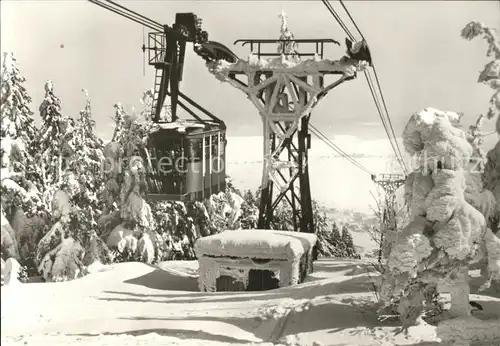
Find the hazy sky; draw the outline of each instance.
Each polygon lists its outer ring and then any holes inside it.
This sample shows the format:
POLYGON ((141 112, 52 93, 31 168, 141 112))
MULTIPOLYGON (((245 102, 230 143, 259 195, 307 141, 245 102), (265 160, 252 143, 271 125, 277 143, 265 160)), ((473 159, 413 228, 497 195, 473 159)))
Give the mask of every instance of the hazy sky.
MULTIPOLYGON (((53 80, 56 93, 62 100, 64 113, 75 117, 84 105, 83 87, 89 91, 98 132, 108 138, 112 132, 111 118, 114 114, 113 103, 122 102, 130 110, 132 105, 140 106, 139 99, 143 91, 152 87, 153 68, 148 66, 143 77, 142 26, 85 1, 3 0, 1 4, 1 51, 14 51, 22 72, 28 80, 27 87, 34 101, 32 108, 38 115, 38 107, 43 97, 43 85, 46 79, 53 80)), ((482 40, 466 41, 460 38, 460 31, 470 20, 482 21, 491 26, 500 26, 500 3, 495 1, 345 1, 369 43, 395 130, 398 137, 412 112, 427 107, 466 112, 464 123, 468 125, 487 109, 487 101, 492 93, 487 87, 476 83, 479 72, 487 61, 485 44, 482 40)), ((282 9, 287 13, 290 28, 297 38, 334 38, 342 43, 342 47, 336 46, 328 51, 328 58, 337 59, 343 55, 345 35, 321 1, 155 1, 122 0, 118 2, 159 22, 170 24, 174 21, 176 12, 194 12, 203 19, 203 28, 209 32, 209 39, 224 43, 240 57, 247 57, 247 47, 232 46, 237 38, 278 38, 280 25, 278 15, 282 9)), ((260 135, 261 127, 257 112, 242 92, 216 80, 206 69, 203 62, 188 46, 182 91, 227 122, 230 136, 260 135)), ((312 123, 329 135, 348 134, 370 139, 383 138, 385 134, 364 77, 338 87, 322 101, 313 114, 312 123)), ((333 5, 348 23, 340 5, 332 0, 333 5)), ((486 125, 488 132, 494 128, 491 122, 486 125)))

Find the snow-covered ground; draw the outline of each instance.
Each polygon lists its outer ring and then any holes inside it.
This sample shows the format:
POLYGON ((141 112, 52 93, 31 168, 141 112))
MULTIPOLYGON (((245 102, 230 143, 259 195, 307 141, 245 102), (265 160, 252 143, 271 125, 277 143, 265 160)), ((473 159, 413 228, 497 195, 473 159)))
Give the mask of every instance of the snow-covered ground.
MULTIPOLYGON (((366 274, 364 262, 360 260, 321 259, 315 263, 315 271, 302 285, 263 292, 234 292, 200 293, 197 287, 197 261, 166 262, 156 266, 139 263, 116 264, 106 270, 74 281, 61 283, 37 283, 2 287, 1 327, 2 345, 107 345, 111 346, 150 345, 257 345, 437 345, 435 328, 430 326, 412 327, 408 335, 394 333, 397 327, 394 322, 378 323, 373 303, 376 297, 370 292, 370 274, 366 274)), ((500 316, 500 295, 473 295, 472 299, 483 303, 484 310, 476 317, 500 316)))

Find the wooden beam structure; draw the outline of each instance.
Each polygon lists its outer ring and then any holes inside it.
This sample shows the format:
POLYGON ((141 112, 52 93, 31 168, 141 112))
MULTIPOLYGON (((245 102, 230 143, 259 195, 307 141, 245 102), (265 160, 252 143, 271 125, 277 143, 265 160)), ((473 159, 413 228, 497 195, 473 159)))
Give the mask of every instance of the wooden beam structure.
MULTIPOLYGON (((308 151, 311 147, 311 138, 308 128, 311 111, 326 94, 342 83, 355 78, 358 62, 343 58, 342 60, 323 60, 321 54, 323 44, 330 41, 324 40, 311 40, 307 42, 315 45, 318 50, 317 59, 302 60, 275 53, 276 58, 264 60, 259 56, 254 56, 263 63, 257 66, 250 61, 241 60, 233 64, 212 65, 209 69, 218 79, 229 83, 246 94, 258 111, 263 127, 263 170, 261 186, 261 195, 258 228, 270 230, 274 212, 281 202, 287 202, 293 211, 293 224, 296 231, 315 233, 312 211, 312 202, 309 179, 308 151), (337 76, 333 82, 325 84, 326 75, 337 76)), ((263 44, 262 39, 257 42, 263 44)), ((269 43, 276 43, 274 39, 269 43)))

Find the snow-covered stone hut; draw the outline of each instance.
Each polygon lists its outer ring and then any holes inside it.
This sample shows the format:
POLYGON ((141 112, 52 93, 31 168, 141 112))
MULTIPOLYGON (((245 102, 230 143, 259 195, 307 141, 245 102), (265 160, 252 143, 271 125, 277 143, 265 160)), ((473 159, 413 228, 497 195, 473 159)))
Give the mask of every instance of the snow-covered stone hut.
POLYGON ((307 275, 313 271, 313 251, 317 238, 315 234, 283 231, 261 230, 237 230, 235 231, 227 231, 214 235, 198 239, 195 244, 195 249, 199 263, 199 287, 201 291, 213 292, 218 291, 257 291, 273 289, 292 285, 302 282, 307 275))

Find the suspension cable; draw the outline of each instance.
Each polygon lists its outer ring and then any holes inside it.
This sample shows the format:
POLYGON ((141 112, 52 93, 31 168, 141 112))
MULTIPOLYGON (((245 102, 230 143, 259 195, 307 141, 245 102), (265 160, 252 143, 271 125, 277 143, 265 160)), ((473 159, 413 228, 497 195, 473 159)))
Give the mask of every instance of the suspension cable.
MULTIPOLYGON (((388 113, 387 114, 388 123, 386 122, 380 101, 377 97, 375 89, 371 75, 365 70, 365 75, 368 85, 376 106, 382 123, 388 138, 393 151, 394 151, 395 155, 405 174, 407 174, 407 168, 400 150, 397 141, 388 113), (392 137, 390 136, 392 132, 392 137), (389 132, 389 128, 391 129, 389 132)), ((379 87, 379 93, 382 95, 381 89, 379 87)))
POLYGON ((108 10, 133 21, 149 28, 156 31, 163 31, 163 27, 162 25, 151 20, 145 20, 139 15, 134 15, 135 12, 123 10, 114 6, 114 4, 108 1, 94 0, 88 0, 89 2, 108 10))
MULTIPOLYGON (((407 168, 404 162, 402 153, 396 139, 396 137, 390 116, 387 107, 378 76, 375 66, 372 61, 372 67, 374 72, 375 78, 382 102, 387 118, 388 123, 393 137, 395 140, 395 144, 397 151, 395 153, 397 157, 399 153, 399 157, 402 162, 402 166, 406 174, 407 168)), ((350 12, 345 5, 342 0, 338 0, 356 29, 361 38, 366 41, 361 31, 353 17, 350 12)), ((386 131, 387 133, 387 128, 386 131)))
POLYGON ((374 175, 374 174, 358 162, 348 154, 342 150, 339 146, 334 143, 325 135, 319 130, 311 124, 309 124, 309 127, 312 133, 315 135, 321 140, 344 158, 349 161, 357 167, 372 176, 374 175))
POLYGON ((356 23, 348 10, 344 4, 342 0, 339 0, 340 3, 343 8, 347 14, 349 18, 354 25, 355 27, 362 39, 366 41, 361 31, 356 23))
POLYGON ((163 27, 164 26, 160 23, 151 19, 136 12, 111 0, 103 0, 113 5, 114 6, 119 8, 126 12, 130 13, 132 15, 137 17, 145 22, 149 22, 151 24, 159 27, 163 27))
MULTIPOLYGON (((396 139, 396 137, 390 116, 387 107, 382 91, 376 70, 374 65, 373 64, 373 69, 375 77, 376 82, 379 90, 380 90, 380 94, 383 106, 386 113, 389 126, 390 129, 394 139, 396 139)), ((395 143, 396 147, 401 159, 403 158, 403 156, 397 140, 395 140, 395 143)), ((407 168, 403 160, 403 167, 406 172, 407 168)))
POLYGON ((327 8, 332 15, 336 20, 338 24, 339 24, 346 34, 351 40, 354 40, 354 37, 342 20, 340 17, 333 8, 328 0, 322 0, 323 3, 327 8))
MULTIPOLYGON (((374 71, 375 78, 380 95, 387 119, 387 121, 385 120, 383 112, 375 91, 375 87, 370 75, 369 75, 365 69, 365 75, 376 106, 383 125, 395 155, 405 174, 407 173, 407 168, 397 141, 387 107, 376 71, 375 67, 372 63, 372 67, 374 71)), ((340 17, 332 7, 328 0, 323 0, 323 2, 327 8, 342 28, 348 37, 354 41, 354 37, 340 17)), ((361 38, 366 41, 363 34, 345 5, 341 0, 339 1, 361 38)))

